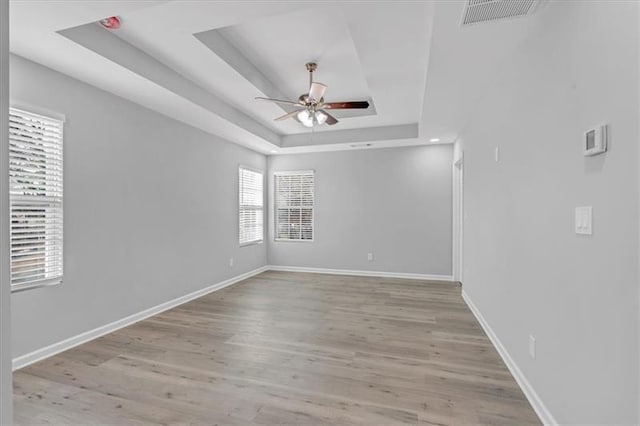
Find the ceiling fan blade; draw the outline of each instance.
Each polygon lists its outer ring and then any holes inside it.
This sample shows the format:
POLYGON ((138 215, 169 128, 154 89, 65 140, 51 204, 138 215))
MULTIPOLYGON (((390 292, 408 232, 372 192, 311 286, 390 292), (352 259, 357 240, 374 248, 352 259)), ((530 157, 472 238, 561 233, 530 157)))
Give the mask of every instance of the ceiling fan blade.
POLYGON ((345 102, 334 102, 324 103, 321 108, 334 109, 366 109, 370 106, 368 101, 349 101, 345 102))
POLYGON ((329 125, 334 125, 338 123, 338 120, 333 116, 327 112, 323 110, 319 110, 315 113, 318 114, 322 114, 326 116, 326 118, 325 123, 329 125))
POLYGON ((317 82, 312 82, 310 87, 309 94, 309 98, 317 102, 319 102, 322 98, 327 88, 325 84, 317 82))
POLYGON ((299 113, 300 112, 304 110, 305 109, 299 109, 283 115, 274 119, 274 121, 280 121, 293 117, 299 113))
POLYGON ((264 100, 273 102, 286 104, 300 106, 305 106, 301 104, 302 103, 292 101, 276 99, 272 98, 260 97, 255 97, 255 99, 260 100, 264 100))

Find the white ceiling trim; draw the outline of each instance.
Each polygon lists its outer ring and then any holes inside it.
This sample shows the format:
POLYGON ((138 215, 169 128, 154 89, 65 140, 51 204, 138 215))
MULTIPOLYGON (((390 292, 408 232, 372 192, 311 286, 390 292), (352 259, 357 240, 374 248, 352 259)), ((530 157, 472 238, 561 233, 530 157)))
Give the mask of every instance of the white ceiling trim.
POLYGON ((300 146, 317 145, 352 144, 353 143, 384 141, 401 140, 418 138, 419 134, 418 123, 403 125, 379 127, 373 127, 358 129, 349 129, 319 132, 312 132, 301 134, 283 135, 281 146, 285 148, 300 146))
POLYGON ((372 142, 359 142, 332 144, 309 145, 284 148, 269 151, 268 155, 282 155, 306 153, 324 152, 353 150, 370 149, 397 148, 415 146, 448 144, 451 142, 438 142, 434 143, 418 138, 409 138, 407 139, 401 139, 387 140, 372 142))

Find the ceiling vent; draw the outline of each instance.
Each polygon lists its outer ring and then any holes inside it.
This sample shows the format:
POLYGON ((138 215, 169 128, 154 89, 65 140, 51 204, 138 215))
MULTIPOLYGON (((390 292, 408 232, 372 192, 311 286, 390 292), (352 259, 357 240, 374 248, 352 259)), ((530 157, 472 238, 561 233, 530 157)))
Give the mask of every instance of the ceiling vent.
POLYGON ((533 13, 541 0, 467 0, 466 3, 463 17, 462 26, 491 21, 509 18, 520 17, 533 13))

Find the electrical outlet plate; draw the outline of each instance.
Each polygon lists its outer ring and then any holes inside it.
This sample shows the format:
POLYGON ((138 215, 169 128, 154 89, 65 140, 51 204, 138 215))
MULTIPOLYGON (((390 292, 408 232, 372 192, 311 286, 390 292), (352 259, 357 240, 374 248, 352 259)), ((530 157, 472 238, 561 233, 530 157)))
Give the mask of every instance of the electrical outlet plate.
POLYGON ((367 257, 368 261, 373 261, 374 259, 373 253, 368 253, 367 257))

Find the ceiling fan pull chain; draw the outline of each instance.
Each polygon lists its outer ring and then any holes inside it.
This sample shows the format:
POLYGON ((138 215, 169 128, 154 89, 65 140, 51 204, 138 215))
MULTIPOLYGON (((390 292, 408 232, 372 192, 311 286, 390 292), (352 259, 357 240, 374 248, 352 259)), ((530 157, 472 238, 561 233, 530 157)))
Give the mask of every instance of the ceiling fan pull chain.
POLYGON ((313 144, 314 128, 315 126, 312 125, 310 135, 310 144, 313 144))

